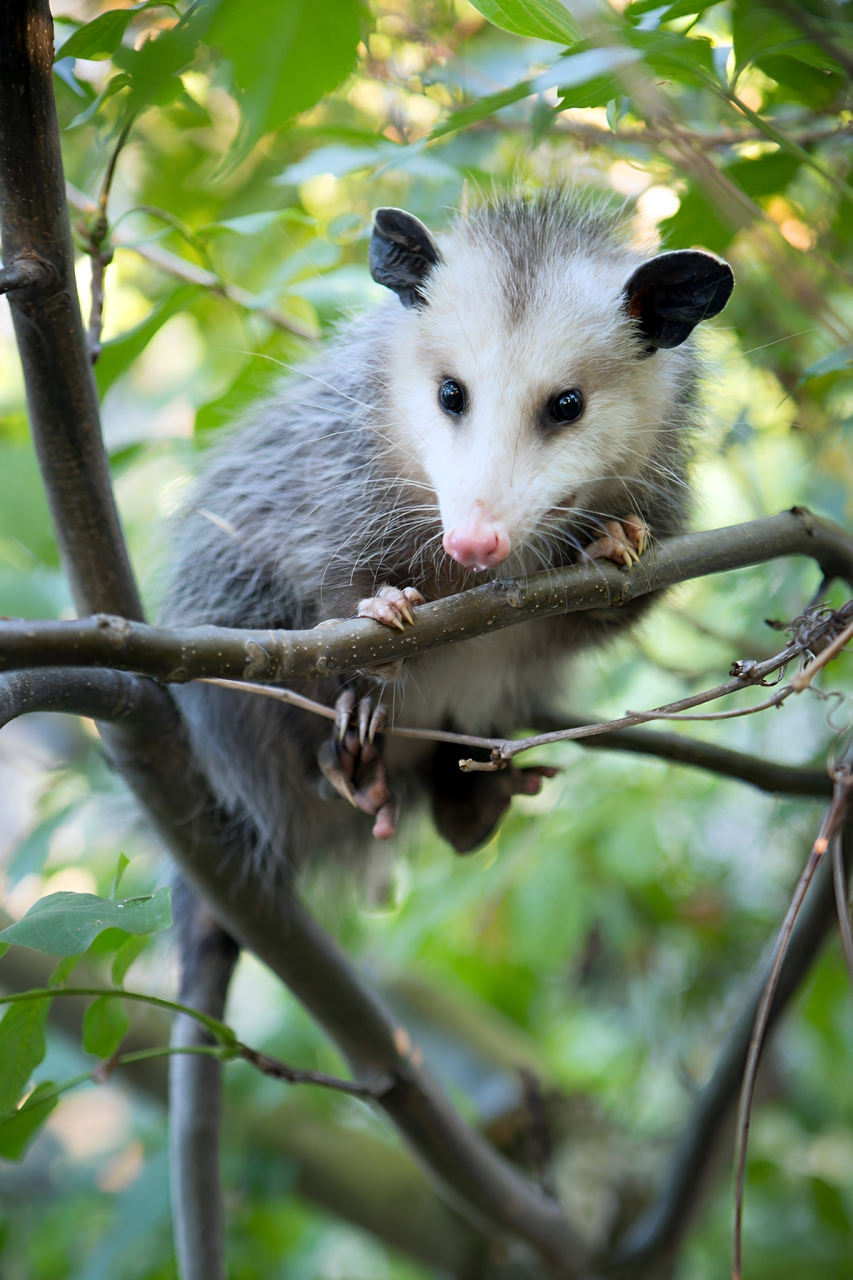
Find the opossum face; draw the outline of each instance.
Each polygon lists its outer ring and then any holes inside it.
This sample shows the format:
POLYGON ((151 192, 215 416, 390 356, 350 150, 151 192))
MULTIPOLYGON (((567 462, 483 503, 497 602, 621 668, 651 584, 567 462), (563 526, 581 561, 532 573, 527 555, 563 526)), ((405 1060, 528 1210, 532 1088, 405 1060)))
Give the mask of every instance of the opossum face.
POLYGON ((671 435, 682 429, 693 358, 681 345, 699 319, 721 310, 731 290, 731 269, 712 256, 688 251, 645 260, 612 239, 563 221, 551 219, 461 223, 437 246, 420 223, 399 211, 380 211, 370 258, 375 277, 396 290, 403 301, 387 383, 392 419, 388 429, 403 468, 433 488, 440 509, 445 553, 474 572, 497 566, 514 551, 544 540, 576 542, 580 529, 633 512, 642 500, 653 508, 661 470, 678 447, 671 435))

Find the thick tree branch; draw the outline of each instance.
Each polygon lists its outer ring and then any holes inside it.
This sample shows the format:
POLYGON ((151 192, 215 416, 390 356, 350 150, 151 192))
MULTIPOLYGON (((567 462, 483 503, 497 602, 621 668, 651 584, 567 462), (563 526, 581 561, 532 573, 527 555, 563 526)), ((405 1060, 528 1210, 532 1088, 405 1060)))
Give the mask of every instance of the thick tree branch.
POLYGON ((158 695, 158 690, 150 681, 119 671, 64 667, 12 672, 0 674, 0 728, 21 715, 39 711, 68 713, 108 722, 122 721, 130 717, 158 695))
MULTIPOLYGON (((219 1151, 222 1103, 222 1063, 213 1057, 187 1053, 169 1059, 169 1115, 170 1185, 176 1250, 181 1280, 225 1280, 226 1268, 223 1235, 219 1151)), ((180 938, 181 976, 178 1000, 216 1019, 223 1019, 228 987, 239 952, 237 946, 204 909, 204 905, 181 885, 175 893, 176 921, 180 938)), ((180 1014, 173 1021, 171 1043, 175 1049, 193 1049, 214 1042, 203 1026, 195 1020, 180 1014)))
MULTIPOLYGON (((704 1088, 679 1139, 657 1200, 628 1232, 611 1261, 616 1275, 628 1277, 660 1274, 654 1267, 673 1255, 693 1219, 719 1155, 721 1141, 730 1134, 730 1123, 739 1094, 757 1010, 764 991, 772 958, 764 958, 752 982, 752 994, 727 1037, 710 1080, 704 1088)), ((774 1026, 809 970, 836 921, 836 906, 829 858, 818 871, 795 925, 770 1014, 770 1028, 774 1026)), ((848 819, 842 836, 845 866, 853 865, 853 820, 848 819)))
POLYGON ((170 682, 209 677, 276 682, 297 678, 318 678, 404 658, 530 620, 569 612, 618 608, 635 599, 695 577, 741 568, 794 554, 815 558, 827 578, 840 577, 853 584, 853 536, 799 507, 791 511, 746 524, 669 539, 648 555, 630 572, 599 562, 534 574, 525 580, 499 580, 415 608, 415 625, 400 633, 367 619, 346 619, 301 631, 241 630, 208 626, 166 629, 111 617, 95 617, 76 622, 0 621, 0 669, 62 665, 111 667, 136 671, 170 682))
POLYGON ((6 265, 34 258, 50 267, 50 283, 8 294, 24 373, 32 431, 58 539, 79 612, 109 611, 140 620, 142 612, 113 497, 108 465, 101 441, 97 396, 88 361, 79 360, 87 348, 77 295, 70 225, 62 183, 62 166, 52 84, 53 28, 47 2, 9 0, 0 7, 0 229, 6 265))
MULTIPOLYGON (((245 842, 238 840, 193 761, 183 726, 167 693, 154 689, 149 704, 120 724, 104 726, 102 735, 109 754, 157 825, 188 880, 229 935, 261 956, 336 1040, 361 1078, 390 1074, 397 1082, 380 1103, 430 1168, 453 1191, 467 1210, 530 1242, 564 1275, 576 1275, 583 1255, 579 1240, 556 1205, 499 1157, 458 1115, 424 1070, 412 1042, 283 883, 275 895, 268 880, 253 873, 245 842)), ((32 428, 55 523, 81 611, 112 613, 139 620, 140 608, 116 512, 98 423, 97 400, 74 283, 73 258, 51 81, 52 25, 47 0, 10 0, 0 8, 0 192, 4 242, 14 258, 26 245, 45 250, 63 284, 61 293, 17 309, 16 325, 27 387, 32 428)))

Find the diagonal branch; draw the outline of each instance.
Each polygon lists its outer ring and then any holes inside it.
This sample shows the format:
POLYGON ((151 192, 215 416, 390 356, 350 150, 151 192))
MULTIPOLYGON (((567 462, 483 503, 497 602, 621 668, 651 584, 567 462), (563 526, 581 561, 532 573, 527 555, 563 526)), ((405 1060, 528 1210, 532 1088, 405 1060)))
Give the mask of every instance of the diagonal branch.
MULTIPOLYGON (((192 759, 184 727, 167 692, 153 687, 144 708, 102 732, 106 750, 155 823, 192 887, 204 898, 215 919, 239 944, 250 948, 276 972, 340 1046, 357 1075, 391 1074, 397 1082, 380 1104, 441 1182, 451 1188, 464 1210, 532 1243, 563 1276, 576 1275, 584 1254, 578 1238, 555 1203, 509 1166, 459 1115, 430 1078, 412 1041, 284 884, 273 893, 268 872, 262 879, 192 759)), ((52 86, 52 23, 47 0, 11 0, 0 8, 0 220, 7 253, 35 252, 54 264, 62 290, 19 303, 20 292, 12 295, 17 337, 26 381, 31 425, 59 539, 81 611, 107 611, 135 621, 142 615, 117 514, 99 428, 97 399, 74 282, 73 257, 52 86)))
MULTIPOLYGON (((612 1261, 614 1274, 624 1278, 643 1275, 650 1263, 672 1257, 692 1221, 719 1156, 721 1136, 730 1133, 727 1122, 732 1118, 739 1094, 757 1010, 765 989, 772 956, 763 960, 752 982, 752 993, 726 1039, 709 1082, 700 1095, 678 1141, 657 1200, 632 1227, 617 1248, 612 1261)), ((829 859, 817 872, 793 932, 770 1013, 769 1028, 774 1026, 805 977, 835 925, 836 907, 829 859)), ((853 820, 848 819, 842 835, 844 858, 848 871, 853 861, 853 820)))

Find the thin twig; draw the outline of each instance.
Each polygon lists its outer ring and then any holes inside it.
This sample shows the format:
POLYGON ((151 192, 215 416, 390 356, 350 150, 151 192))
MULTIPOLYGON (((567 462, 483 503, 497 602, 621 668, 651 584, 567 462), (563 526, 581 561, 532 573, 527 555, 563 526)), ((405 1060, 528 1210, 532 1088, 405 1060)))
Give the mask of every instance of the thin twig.
POLYGON ((853 932, 851 928, 848 885, 840 836, 835 835, 832 840, 832 861, 834 889, 842 946, 850 980, 853 986, 853 932))
POLYGON ((91 300, 88 330, 91 362, 96 363, 101 351, 101 335, 103 324, 105 270, 113 258, 113 249, 108 240, 109 231, 108 210, 109 197, 120 154, 126 142, 135 118, 135 112, 125 121, 109 160, 102 185, 97 207, 87 221, 82 221, 76 225, 83 241, 84 249, 91 259, 91 300))
POLYGON ((831 641, 805 669, 793 676, 790 683, 793 691, 799 693, 809 686, 817 673, 842 650, 853 637, 853 623, 851 623, 835 639, 831 641))
MULTIPOLYGON (((66 997, 107 997, 141 1003, 194 1019, 213 1036, 216 1043, 206 1046, 176 1046, 144 1050, 144 1056, 200 1052, 217 1056, 226 1062, 241 1058, 266 1075, 290 1083, 307 1083, 356 1096, 379 1099, 396 1083, 390 1073, 385 1072, 369 1083, 346 1080, 323 1073, 293 1067, 238 1041, 224 1024, 189 1006, 139 992, 128 991, 120 988, 78 987, 56 986, 0 995, 0 1005, 66 997), (223 1032, 229 1032, 229 1039, 223 1036, 223 1032)), ((137 1061, 139 1054, 127 1055, 127 1061, 137 1061)), ((115 1060, 113 1065, 122 1065, 122 1060, 115 1060)), ((80 1080, 91 1078, 88 1074, 80 1080)))
MULTIPOLYGON (((318 334, 277 309, 261 304, 257 296, 237 285, 223 283, 216 274, 157 245, 138 243, 117 234, 112 239, 113 249, 130 250, 166 274, 190 284, 194 284, 226 298, 238 306, 261 316, 276 327, 312 342, 316 341, 318 334)), ((72 207, 85 214, 97 213, 97 207, 89 198, 70 183, 66 183, 66 198, 72 207)))
POLYGON ((239 1047, 239 1056, 268 1077, 294 1084, 307 1083, 354 1096, 371 1099, 379 1099, 394 1086, 395 1081, 391 1075, 385 1073, 372 1083, 345 1080, 318 1072, 291 1067, 277 1059, 240 1043, 239 1047))

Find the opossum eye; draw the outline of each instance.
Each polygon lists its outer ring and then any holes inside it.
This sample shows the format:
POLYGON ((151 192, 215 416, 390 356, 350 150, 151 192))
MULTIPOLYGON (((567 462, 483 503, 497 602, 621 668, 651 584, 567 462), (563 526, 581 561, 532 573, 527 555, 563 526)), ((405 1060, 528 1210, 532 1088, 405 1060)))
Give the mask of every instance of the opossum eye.
POLYGON ((459 416, 464 412, 466 405, 466 395, 463 386, 453 379, 446 379, 440 384, 438 396, 440 406, 446 412, 455 416, 459 416))
POLYGON ((562 392, 550 403, 548 412, 552 423, 563 425, 577 421, 583 414, 585 405, 584 396, 580 389, 575 388, 562 392))

